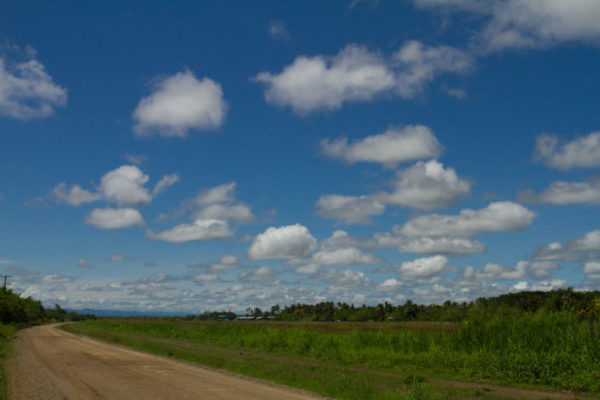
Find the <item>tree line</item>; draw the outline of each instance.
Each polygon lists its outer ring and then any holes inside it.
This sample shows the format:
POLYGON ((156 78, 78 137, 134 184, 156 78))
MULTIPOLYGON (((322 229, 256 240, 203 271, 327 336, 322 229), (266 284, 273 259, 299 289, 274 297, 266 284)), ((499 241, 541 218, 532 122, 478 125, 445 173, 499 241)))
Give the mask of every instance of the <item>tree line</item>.
POLYGON ((45 308, 40 300, 35 300, 30 297, 23 297, 10 289, 0 290, 0 322, 3 324, 13 324, 21 326, 31 325, 55 321, 76 321, 84 319, 93 319, 96 317, 91 314, 79 314, 73 311, 69 312, 63 309, 60 305, 56 304, 54 308, 45 308))
MULTIPOLYGON (((253 319, 262 319, 286 321, 462 321, 473 313, 494 313, 500 310, 535 313, 539 311, 575 313, 580 319, 600 319, 600 291, 576 291, 572 288, 547 291, 527 291, 505 294, 496 297, 482 298, 469 302, 454 302, 449 300, 441 304, 421 305, 409 300, 399 306, 387 302, 372 306, 363 305, 357 306, 343 302, 322 302, 315 304, 296 304, 281 306, 277 304, 272 306, 270 310, 262 310, 257 307, 247 309, 245 317, 253 319)), ((213 311, 197 315, 188 315, 186 319, 211 320, 232 320, 239 316, 230 311, 226 312, 213 311)))

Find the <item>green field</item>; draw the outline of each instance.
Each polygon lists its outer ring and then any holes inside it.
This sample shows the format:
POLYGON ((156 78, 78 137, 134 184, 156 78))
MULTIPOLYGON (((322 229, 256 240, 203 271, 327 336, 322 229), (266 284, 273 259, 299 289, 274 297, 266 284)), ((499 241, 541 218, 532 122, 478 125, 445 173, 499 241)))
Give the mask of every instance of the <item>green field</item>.
POLYGON ((497 398, 503 396, 501 390, 491 391, 482 386, 465 385, 451 386, 450 381, 467 381, 543 390, 569 390, 594 397, 600 394, 600 323, 595 320, 583 320, 568 312, 539 312, 533 313, 499 310, 493 314, 474 314, 462 322, 368 322, 362 323, 340 322, 204 322, 154 318, 104 319, 63 326, 66 330, 162 355, 223 369, 313 391, 326 396, 343 399, 372 399, 497 398))
POLYGON ((17 329, 11 325, 7 325, 0 323, 0 399, 8 399, 6 373, 5 367, 4 363, 7 357, 10 350, 10 340, 13 339, 16 334, 17 329))

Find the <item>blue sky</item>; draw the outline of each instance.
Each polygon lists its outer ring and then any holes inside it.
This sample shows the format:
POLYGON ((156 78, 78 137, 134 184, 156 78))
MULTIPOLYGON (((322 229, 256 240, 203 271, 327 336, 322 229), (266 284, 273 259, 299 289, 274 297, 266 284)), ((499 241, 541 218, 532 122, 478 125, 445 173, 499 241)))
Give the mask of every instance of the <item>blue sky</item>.
POLYGON ((571 286, 585 291, 600 288, 600 228, 598 224, 600 149, 600 5, 597 1, 454 0, 354 1, 325 2, 86 2, 3 2, 0 26, 0 272, 11 275, 10 284, 15 291, 66 307, 192 312, 330 300, 357 304, 458 301, 520 290, 542 290, 571 286))

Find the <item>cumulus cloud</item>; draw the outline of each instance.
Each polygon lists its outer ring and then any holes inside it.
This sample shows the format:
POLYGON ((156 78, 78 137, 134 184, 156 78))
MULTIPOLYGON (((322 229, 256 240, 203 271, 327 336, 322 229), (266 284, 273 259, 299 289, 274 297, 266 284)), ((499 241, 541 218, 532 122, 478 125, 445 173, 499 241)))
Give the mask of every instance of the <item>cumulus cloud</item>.
POLYGON ((410 261, 404 262, 396 268, 400 276, 405 279, 413 279, 430 278, 442 272, 448 266, 448 260, 445 256, 437 255, 436 256, 420 258, 410 261))
POLYGON ((521 291, 527 290, 530 291, 549 291, 558 289, 562 288, 566 284, 566 280, 554 279, 550 280, 547 280, 535 282, 532 285, 525 281, 519 282, 512 287, 515 289, 521 291))
POLYGON ((476 253, 481 253, 485 251, 485 246, 479 241, 461 237, 409 237, 403 236, 400 232, 400 227, 394 226, 392 232, 378 232, 374 234, 372 238, 361 238, 349 236, 347 232, 342 230, 335 231, 332 236, 324 240, 320 244, 321 250, 332 251, 343 248, 354 247, 373 249, 396 248, 399 252, 406 253, 444 255, 464 255, 476 253))
POLYGON ((274 269, 266 266, 261 267, 257 268, 250 272, 243 272, 239 274, 238 279, 242 281, 248 282, 259 283, 266 285, 276 285, 281 282, 276 278, 276 273, 274 269))
POLYGON ((132 116, 136 123, 134 131, 137 136, 148 136, 156 132, 162 137, 185 137, 188 131, 214 129, 220 127, 224 122, 227 110, 227 105, 223 98, 223 92, 220 84, 208 78, 198 80, 191 71, 187 70, 157 81, 154 86, 154 92, 148 96, 141 99, 132 116))
POLYGON ((399 163, 414 160, 439 157, 443 149, 441 145, 428 127, 421 125, 410 125, 402 127, 392 127, 383 133, 366 137, 360 140, 349 143, 347 138, 342 138, 332 141, 325 139, 321 141, 321 148, 324 154, 332 158, 339 159, 350 163, 361 162, 372 162, 381 163, 387 166, 392 167, 399 163))
POLYGON ((568 1, 560 0, 494 0, 488 1, 466 0, 413 0, 417 5, 422 7, 451 9, 471 12, 481 15, 486 21, 483 30, 476 35, 475 42, 485 51, 497 51, 514 48, 534 48, 551 46, 560 43, 578 41, 592 43, 598 43, 600 39, 600 26, 596 23, 600 18, 600 4, 594 0, 572 0, 568 1))
POLYGON ((400 233, 407 236, 450 237, 469 237, 486 232, 509 231, 519 231, 529 228, 536 213, 518 204, 507 201, 490 203, 486 208, 478 210, 466 209, 461 211, 459 215, 441 215, 435 214, 420 216, 409 221, 400 229, 400 233))
POLYGON ((596 258, 600 256, 600 230, 595 230, 587 233, 582 237, 577 238, 564 242, 555 242, 545 245, 540 245, 532 257, 538 260, 554 261, 558 260, 567 261, 584 261, 596 258))
POLYGON ((57 203, 66 203, 70 205, 77 206, 86 203, 95 202, 101 198, 100 194, 91 192, 82 188, 78 185, 72 185, 70 189, 67 189, 67 184, 63 182, 55 186, 52 191, 51 195, 57 203))
POLYGON ((235 182, 231 182, 202 191, 194 198, 186 201, 186 206, 194 209, 192 217, 198 219, 222 219, 231 220, 240 223, 250 223, 255 221, 255 217, 248 206, 235 200, 234 195, 236 184, 235 182))
POLYGON ((235 182, 231 182, 201 191, 195 198, 185 200, 181 208, 173 215, 189 214, 193 222, 178 225, 169 230, 158 233, 148 232, 148 236, 154 239, 166 240, 172 242, 182 242, 200 240, 224 239, 234 236, 229 224, 234 223, 238 224, 255 222, 255 217, 248 206, 235 200, 234 196, 235 182))
POLYGON ((377 292, 378 291, 395 291, 399 289, 403 286, 402 282, 397 280, 393 278, 389 278, 391 279, 387 279, 376 287, 377 292))
POLYGON ((583 268, 583 272, 586 274, 586 278, 591 279, 600 279, 600 262, 598 261, 591 261, 585 263, 583 268))
POLYGON ((546 189, 535 196, 532 191, 527 191, 519 193, 519 197, 524 201, 530 201, 558 205, 581 204, 596 205, 600 205, 600 179, 589 182, 566 182, 560 181, 554 182, 546 189))
MULTIPOLYGON (((5 56, 0 55, 0 115, 10 118, 24 120, 47 117, 53 113, 55 108, 66 104, 67 98, 67 90, 55 83, 52 78, 46 71, 44 65, 33 57, 35 51, 29 47, 29 55, 24 62, 13 62, 5 56)), ((20 53, 20 49, 14 46, 14 50, 20 53)))
POLYGON ((339 270, 329 267, 328 268, 320 267, 316 271, 310 278, 318 282, 324 282, 336 288, 359 288, 364 289, 371 288, 373 285, 372 281, 363 272, 350 269, 339 270))
POLYGON ((131 165, 125 165, 107 173, 101 178, 99 190, 107 200, 116 202, 119 206, 139 206, 149 203, 153 198, 144 186, 149 181, 149 176, 143 173, 137 166, 131 165))
POLYGON ((355 196, 333 195, 321 195, 316 204, 318 208, 317 215, 326 218, 333 218, 343 221, 347 224, 368 224, 372 223, 371 216, 380 215, 385 211, 385 205, 374 198, 370 196, 355 196))
POLYGON ((201 269, 208 271, 206 272, 214 273, 218 273, 222 272, 226 270, 244 268, 239 264, 238 257, 228 254, 221 257, 219 261, 211 264, 198 264, 190 266, 188 268, 201 269))
POLYGON ((156 183, 154 189, 151 194, 145 186, 149 180, 149 176, 143 172, 140 168, 134 165, 124 165, 108 172, 101 177, 99 186, 96 193, 82 188, 78 185, 73 185, 69 188, 66 183, 60 183, 53 188, 49 195, 58 203, 66 203, 74 206, 78 206, 82 204, 94 202, 102 199, 109 202, 115 203, 121 207, 138 207, 150 203, 153 198, 164 191, 179 180, 178 174, 164 175, 160 181, 156 183))
POLYGON ((482 269, 476 269, 470 266, 463 271, 463 278, 469 280, 488 280, 492 281, 505 280, 513 280, 529 278, 541 279, 551 277, 552 271, 561 269, 561 266, 553 262, 547 261, 520 261, 513 267, 506 267, 496 263, 487 263, 482 269))
POLYGON ((561 170, 568 170, 579 167, 595 167, 600 166, 600 131, 595 131, 586 136, 579 137, 571 141, 565 143, 561 143, 557 135, 542 135, 537 138, 536 143, 534 158, 537 162, 543 163, 549 167, 561 170))
POLYGON ((413 97, 438 75, 449 72, 464 73, 471 67, 472 60, 469 55, 459 50, 446 46, 428 47, 417 41, 411 41, 404 44, 402 48, 392 56, 387 58, 362 46, 350 45, 343 49, 336 56, 299 56, 279 73, 261 72, 252 79, 264 85, 266 102, 280 106, 290 106, 298 114, 306 114, 319 110, 337 110, 346 102, 368 101, 378 96, 387 95, 409 98, 413 97))
POLYGON ((121 208, 115 209, 110 207, 101 209, 99 208, 94 209, 85 219, 85 223, 89 224, 102 229, 117 229, 130 227, 143 224, 143 220, 141 214, 136 209, 130 208, 121 208))
POLYGON ((469 194, 470 190, 470 184, 466 181, 457 177, 455 170, 451 168, 444 169, 444 165, 434 160, 426 162, 420 161, 413 166, 398 173, 397 180, 394 185, 394 191, 390 193, 380 193, 376 195, 377 199, 386 204, 402 206, 424 210, 430 210, 436 208, 448 206, 456 202, 461 198, 469 194))
POLYGON ((248 250, 248 257, 254 260, 271 259, 276 259, 278 258, 288 260, 301 259, 311 254, 316 248, 317 244, 316 240, 310 233, 306 227, 299 224, 284 226, 279 228, 271 227, 256 237, 248 250))
POLYGON ((333 250, 322 250, 317 252, 312 256, 311 263, 322 265, 373 265, 382 262, 373 255, 365 253, 354 247, 346 247, 333 250))
POLYGON ((459 237, 405 237, 395 232, 393 234, 387 233, 375 233, 373 237, 374 246, 380 248, 397 248, 399 252, 422 254, 455 255, 464 255, 476 253, 484 253, 485 247, 480 241, 459 237))
POLYGON ((175 243, 179 243, 191 241, 197 241, 223 239, 230 238, 233 234, 226 220, 216 219, 198 219, 190 223, 181 224, 176 226, 171 229, 156 233, 148 230, 147 234, 150 239, 157 240, 161 240, 175 243))
POLYGON ((404 98, 409 98, 413 97, 423 90, 424 86, 439 75, 446 73, 451 73, 462 74, 467 72, 472 68, 473 60, 471 55, 458 49, 447 46, 427 46, 419 41, 413 40, 405 43, 393 56, 393 61, 399 68, 396 82, 397 86, 396 90, 399 95, 404 98))

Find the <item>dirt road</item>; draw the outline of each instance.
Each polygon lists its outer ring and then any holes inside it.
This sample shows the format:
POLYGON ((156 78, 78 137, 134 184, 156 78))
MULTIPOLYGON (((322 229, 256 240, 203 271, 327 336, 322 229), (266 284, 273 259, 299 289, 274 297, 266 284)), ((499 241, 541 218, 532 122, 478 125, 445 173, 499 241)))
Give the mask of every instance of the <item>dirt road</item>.
POLYGON ((318 399, 319 397, 292 389, 242 377, 131 350, 118 346, 107 344, 65 332, 52 325, 47 325, 27 329, 20 332, 15 344, 15 356, 7 365, 9 373, 9 388, 13 399, 47 400, 124 399, 166 399, 170 400, 187 399, 208 399, 223 400, 262 399, 267 400, 284 399, 295 400, 318 399))

